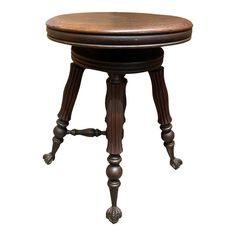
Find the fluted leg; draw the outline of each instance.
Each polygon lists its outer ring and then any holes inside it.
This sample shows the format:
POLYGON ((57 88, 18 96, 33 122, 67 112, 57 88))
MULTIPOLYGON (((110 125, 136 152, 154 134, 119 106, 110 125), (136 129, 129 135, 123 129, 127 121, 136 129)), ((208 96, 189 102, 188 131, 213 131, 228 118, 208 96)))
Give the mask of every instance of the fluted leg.
POLYGON ((58 114, 57 126, 53 129, 54 135, 53 140, 52 151, 49 153, 44 155, 43 157, 46 163, 47 164, 51 164, 53 160, 54 162, 56 152, 60 146, 60 145, 63 141, 64 136, 67 134, 67 127, 71 118, 72 111, 74 106, 79 89, 84 69, 73 63, 71 63, 69 78, 68 79, 64 90, 61 108, 58 114))
POLYGON ((149 73, 151 78, 153 94, 153 98, 155 103, 158 115, 158 122, 161 124, 160 127, 162 131, 161 136, 170 158, 170 164, 174 169, 178 169, 182 163, 182 160, 179 159, 174 157, 174 137, 175 135, 173 131, 172 132, 172 127, 171 123, 172 119, 170 115, 169 108, 168 98, 168 94, 164 79, 164 68, 162 67, 159 69, 154 71, 150 71, 149 73))
POLYGON ((107 114, 106 118, 107 126, 107 137, 108 141, 107 152, 110 154, 108 158, 109 165, 107 168, 106 173, 109 179, 108 184, 110 191, 112 206, 108 209, 106 213, 106 217, 113 223, 117 223, 122 214, 121 210, 117 207, 117 203, 118 189, 120 185, 120 178, 122 174, 122 169, 120 165, 121 159, 120 153, 122 152, 123 124, 125 121, 124 113, 126 105, 125 89, 127 81, 124 77, 124 75, 116 74, 109 74, 109 77, 107 81, 107 85, 106 106, 107 114))

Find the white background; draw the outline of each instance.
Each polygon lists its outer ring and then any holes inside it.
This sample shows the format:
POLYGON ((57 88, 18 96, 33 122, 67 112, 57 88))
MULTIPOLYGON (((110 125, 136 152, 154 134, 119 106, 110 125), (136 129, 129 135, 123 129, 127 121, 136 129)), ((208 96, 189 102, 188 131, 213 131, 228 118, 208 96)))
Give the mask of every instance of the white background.
MULTIPOLYGON (((208 235, 220 235, 235 236, 236 199, 235 182, 236 175, 235 134, 236 107, 235 60, 236 21, 234 1, 220 1, 158 0, 132 1, 52 0, 46 1, 11 0, 0 3, 0 24, 1 28, 0 49, 0 131, 0 236, 25 236, 132 235, 190 236, 208 235), (156 112, 152 97, 150 80, 147 73, 128 75, 127 94, 127 102, 123 158, 122 165, 124 173, 121 179, 122 185, 119 192, 118 204, 124 215, 118 224, 112 225, 105 217, 105 211, 110 205, 110 199, 105 171, 107 165, 106 138, 67 137, 58 152, 56 161, 50 166, 46 166, 41 157, 51 149, 52 132, 60 106, 63 89, 69 72, 70 54, 70 47, 50 41, 46 38, 45 21, 49 18, 59 14, 85 11, 133 11, 177 15, 190 19, 194 24, 192 40, 185 44, 165 48, 165 75, 170 97, 170 107, 173 120, 173 129, 176 134, 176 155, 185 162, 177 172, 169 166, 169 159, 162 143, 156 112)), ((106 90, 105 82, 107 74, 96 71, 87 70, 84 75, 81 88, 69 128, 105 128, 105 114, 104 101, 106 90)))

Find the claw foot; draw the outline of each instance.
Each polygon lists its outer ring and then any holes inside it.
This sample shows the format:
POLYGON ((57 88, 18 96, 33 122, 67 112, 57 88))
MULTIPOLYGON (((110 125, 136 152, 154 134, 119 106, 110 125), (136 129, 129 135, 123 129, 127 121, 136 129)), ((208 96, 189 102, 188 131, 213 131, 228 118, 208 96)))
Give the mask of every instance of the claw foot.
POLYGON ((43 158, 46 164, 48 165, 52 163, 55 159, 55 154, 54 156, 51 152, 49 153, 44 155, 43 158))
POLYGON ((122 213, 120 209, 118 207, 114 206, 110 208, 109 208, 106 213, 106 217, 110 222, 114 224, 118 222, 118 220, 122 217, 122 213))
POLYGON ((170 164, 175 170, 179 168, 183 163, 181 159, 176 158, 172 158, 174 159, 171 159, 170 164))

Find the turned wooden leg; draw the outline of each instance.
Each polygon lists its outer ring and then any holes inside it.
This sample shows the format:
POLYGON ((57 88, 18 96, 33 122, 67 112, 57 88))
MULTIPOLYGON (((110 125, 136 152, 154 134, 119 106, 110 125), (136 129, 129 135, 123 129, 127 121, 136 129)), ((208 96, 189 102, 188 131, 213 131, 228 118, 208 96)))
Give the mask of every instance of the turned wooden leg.
POLYGON ((173 131, 172 132, 172 127, 171 123, 172 119, 170 115, 169 108, 168 98, 168 94, 164 79, 164 68, 162 67, 157 70, 149 72, 151 78, 153 94, 153 98, 155 103, 158 115, 158 122, 161 124, 160 127, 162 131, 161 136, 164 141, 164 144, 170 157, 170 164, 174 169, 178 169, 182 163, 182 160, 179 159, 174 157, 174 137, 175 135, 173 131))
POLYGON ((106 173, 109 179, 108 184, 110 191, 112 206, 108 209, 106 213, 106 217, 113 223, 117 223, 122 214, 121 210, 117 207, 117 203, 118 189, 120 185, 119 179, 122 174, 122 169, 120 165, 121 159, 122 161, 120 154, 122 151, 123 125, 125 121, 124 113, 126 105, 126 100, 125 89, 127 81, 124 77, 124 75, 116 74, 109 74, 109 77, 107 81, 106 109, 107 111, 106 121, 107 125, 107 133, 106 131, 108 142, 107 151, 110 155, 108 157, 109 166, 107 168, 106 173))
POLYGON ((58 149, 63 141, 64 136, 67 134, 67 127, 71 118, 72 111, 76 100, 77 95, 79 90, 83 72, 84 68, 80 67, 77 65, 73 63, 71 63, 69 78, 68 79, 64 90, 62 102, 60 112, 59 110, 57 124, 53 131, 54 135, 53 139, 52 151, 49 153, 44 155, 43 158, 46 163, 47 164, 51 164, 53 160, 54 162, 55 156, 55 155, 58 149))

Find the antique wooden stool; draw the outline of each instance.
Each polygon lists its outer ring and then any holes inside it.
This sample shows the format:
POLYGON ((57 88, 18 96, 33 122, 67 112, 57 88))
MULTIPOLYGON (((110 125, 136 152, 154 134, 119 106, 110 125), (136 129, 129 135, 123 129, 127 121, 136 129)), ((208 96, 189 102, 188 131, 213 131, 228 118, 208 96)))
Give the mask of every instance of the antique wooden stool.
POLYGON ((172 131, 171 118, 169 111, 168 98, 167 90, 164 79, 164 70, 162 66, 164 52, 161 47, 164 46, 182 43, 190 40, 192 31, 192 23, 183 18, 173 16, 149 14, 137 13, 118 13, 109 12, 105 13, 82 13, 62 15, 52 18, 47 21, 47 31, 49 39, 62 43, 72 45, 71 51, 73 63, 71 63, 70 74, 64 90, 63 98, 61 108, 58 114, 57 126, 53 130, 54 133, 52 151, 48 154, 44 154, 43 158, 48 165, 55 159, 55 155, 66 134, 90 136, 106 135, 108 142, 107 151, 109 154, 108 159, 109 165, 107 168, 106 173, 109 179, 108 184, 110 191, 112 206, 106 211, 106 216, 112 223, 116 223, 122 215, 121 211, 117 206, 117 200, 118 190, 120 183, 119 179, 122 174, 122 169, 120 165, 121 159, 123 131, 123 124, 125 120, 124 114, 126 105, 126 99, 125 90, 127 81, 124 74, 143 72, 149 72, 152 84, 153 96, 158 115, 158 121, 162 130, 161 135, 170 158, 170 164, 176 170, 183 162, 179 159, 175 158, 174 153, 174 132, 172 131), (107 113, 105 120, 107 124, 107 131, 101 131, 97 129, 71 130, 67 130, 73 108, 80 86, 82 75, 85 68, 107 72, 109 76, 107 80, 107 91, 105 103, 107 113))

